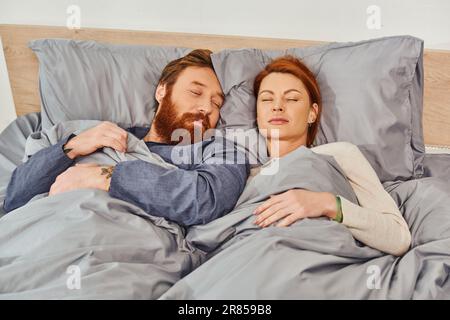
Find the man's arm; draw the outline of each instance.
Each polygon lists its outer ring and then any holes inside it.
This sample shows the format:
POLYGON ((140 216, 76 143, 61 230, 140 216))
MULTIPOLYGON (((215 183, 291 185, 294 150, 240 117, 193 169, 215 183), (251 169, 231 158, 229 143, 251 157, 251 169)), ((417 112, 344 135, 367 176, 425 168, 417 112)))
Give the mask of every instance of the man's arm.
MULTIPOLYGON (((157 165, 140 160, 123 162, 116 166, 112 175, 109 192, 111 196, 136 204, 149 214, 166 218, 182 225, 189 226, 197 224, 205 224, 224 215, 232 210, 244 188, 249 172, 249 167, 247 161, 239 163, 223 163, 227 156, 236 156, 242 159, 243 155, 236 151, 234 144, 228 142, 224 148, 220 148, 204 157, 201 163, 193 165, 184 169, 179 168, 167 169, 157 165)), ((208 147, 220 142, 210 143, 208 147)), ((206 149, 204 154, 209 154, 206 149)))
POLYGON ((50 187, 55 180, 57 176, 63 172, 73 164, 74 160, 64 153, 63 146, 72 138, 76 135, 71 134, 54 145, 41 150, 35 154, 24 163, 20 164, 13 172, 7 188, 3 207, 6 213, 24 205, 35 196, 49 191, 50 187))

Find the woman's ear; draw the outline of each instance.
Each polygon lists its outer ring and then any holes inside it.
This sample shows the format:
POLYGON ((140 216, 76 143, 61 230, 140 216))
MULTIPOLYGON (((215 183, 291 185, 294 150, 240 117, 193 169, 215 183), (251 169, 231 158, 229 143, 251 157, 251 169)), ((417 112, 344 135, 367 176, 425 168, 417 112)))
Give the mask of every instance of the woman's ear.
POLYGON ((155 98, 159 104, 160 104, 166 93, 166 84, 158 84, 155 94, 155 98))
POLYGON ((319 108, 317 103, 313 103, 309 111, 308 119, 308 123, 314 123, 316 121, 319 108))

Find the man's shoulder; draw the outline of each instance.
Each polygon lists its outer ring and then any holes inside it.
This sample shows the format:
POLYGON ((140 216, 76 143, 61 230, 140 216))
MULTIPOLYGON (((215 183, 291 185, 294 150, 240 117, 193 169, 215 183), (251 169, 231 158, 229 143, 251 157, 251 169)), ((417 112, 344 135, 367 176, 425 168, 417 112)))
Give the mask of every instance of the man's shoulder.
POLYGON ((223 136, 218 135, 205 140, 206 144, 204 145, 203 154, 203 159, 210 159, 214 158, 215 160, 224 161, 223 164, 248 164, 248 158, 244 148, 234 141, 230 140, 223 136))
POLYGON ((203 145, 206 151, 207 150, 215 150, 215 152, 238 152, 245 153, 245 149, 241 146, 235 141, 229 139, 221 135, 217 135, 204 140, 203 139, 204 144, 203 145))
POLYGON ((143 139, 147 134, 150 129, 150 127, 145 127, 136 126, 132 127, 129 127, 125 128, 125 130, 140 139, 143 139))

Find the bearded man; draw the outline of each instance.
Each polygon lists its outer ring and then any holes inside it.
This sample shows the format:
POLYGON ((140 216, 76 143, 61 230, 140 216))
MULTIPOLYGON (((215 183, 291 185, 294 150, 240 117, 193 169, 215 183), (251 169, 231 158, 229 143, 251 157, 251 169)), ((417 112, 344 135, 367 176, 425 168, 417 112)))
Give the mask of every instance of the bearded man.
POLYGON ((245 185, 249 172, 249 163, 238 159, 248 159, 241 154, 236 145, 222 137, 204 135, 215 127, 219 119, 220 109, 224 101, 224 96, 213 68, 209 50, 198 49, 177 60, 170 62, 163 70, 155 95, 158 105, 154 119, 150 127, 122 128, 112 122, 104 122, 77 135, 71 134, 52 146, 41 150, 15 169, 8 186, 4 203, 6 213, 24 205, 37 194, 49 192, 49 196, 82 188, 95 188, 107 191, 113 197, 135 204, 151 215, 163 217, 184 226, 204 224, 224 215, 232 210, 245 185), (122 152, 127 152, 127 134, 132 134, 143 140, 151 152, 158 154, 164 160, 177 166, 170 169, 141 160, 126 161, 113 166, 102 166, 98 164, 86 164, 74 165, 76 158, 88 155, 104 147, 110 147, 122 152), (173 156, 178 154, 190 155, 181 159, 173 156))

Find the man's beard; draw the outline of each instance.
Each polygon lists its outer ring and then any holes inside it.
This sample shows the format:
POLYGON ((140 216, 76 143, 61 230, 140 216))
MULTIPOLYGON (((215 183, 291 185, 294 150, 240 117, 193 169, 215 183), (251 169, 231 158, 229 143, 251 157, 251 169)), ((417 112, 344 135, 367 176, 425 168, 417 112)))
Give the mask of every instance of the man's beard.
POLYGON ((153 123, 157 134, 163 143, 174 145, 180 143, 187 144, 185 142, 194 143, 202 140, 205 132, 211 128, 210 120, 208 116, 202 113, 191 113, 177 114, 177 108, 171 98, 171 92, 169 90, 159 106, 160 110, 155 117, 153 123), (197 123, 197 125, 194 124, 195 121, 202 121, 197 123), (178 129, 183 129, 178 132, 174 131, 178 129), (174 140, 171 139, 173 134, 174 140))

